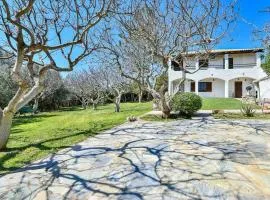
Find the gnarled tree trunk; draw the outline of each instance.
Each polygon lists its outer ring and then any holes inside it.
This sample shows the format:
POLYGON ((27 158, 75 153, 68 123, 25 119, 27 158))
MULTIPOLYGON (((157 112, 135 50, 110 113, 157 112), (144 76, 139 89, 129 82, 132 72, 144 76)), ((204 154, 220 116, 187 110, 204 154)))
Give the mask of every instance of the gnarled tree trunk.
POLYGON ((4 111, 0 111, 1 112, 0 117, 0 149, 5 149, 6 147, 7 142, 9 137, 12 123, 12 121, 14 114, 11 112, 7 112, 4 108, 4 111))
POLYGON ((81 99, 82 107, 84 110, 87 108, 87 100, 84 98, 81 99))
POLYGON ((115 112, 120 112, 120 106, 121 98, 122 94, 121 93, 119 94, 118 95, 115 99, 115 112))
POLYGON ((163 94, 162 93, 160 100, 160 108, 162 112, 162 117, 164 118, 168 118, 170 115, 171 109, 169 105, 169 98, 167 93, 163 94))
POLYGON ((14 116, 17 111, 28 103, 42 91, 44 87, 42 83, 41 83, 44 77, 44 73, 41 74, 40 78, 34 80, 34 86, 30 88, 23 81, 20 86, 18 90, 15 95, 10 101, 7 107, 5 107, 3 111, 0 109, 1 114, 0 115, 1 119, 0 120, 0 150, 5 149, 7 144, 10 133, 12 122, 14 116))

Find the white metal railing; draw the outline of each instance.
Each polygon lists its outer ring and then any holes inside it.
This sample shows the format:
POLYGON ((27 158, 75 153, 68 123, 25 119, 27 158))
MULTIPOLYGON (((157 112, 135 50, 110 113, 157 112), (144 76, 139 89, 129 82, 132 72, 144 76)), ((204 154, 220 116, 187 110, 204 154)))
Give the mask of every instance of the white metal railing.
MULTIPOLYGON (((248 68, 252 68, 256 66, 256 63, 248 63, 246 64, 233 64, 232 68, 229 67, 229 71, 231 69, 239 69, 248 68)), ((208 65, 208 67, 201 67, 200 70, 215 69, 225 69, 225 65, 208 65)), ((186 66, 186 69, 189 70, 196 70, 196 66, 192 65, 194 66, 186 66)), ((174 71, 183 71, 179 69, 181 68, 177 69, 174 69, 174 71)))

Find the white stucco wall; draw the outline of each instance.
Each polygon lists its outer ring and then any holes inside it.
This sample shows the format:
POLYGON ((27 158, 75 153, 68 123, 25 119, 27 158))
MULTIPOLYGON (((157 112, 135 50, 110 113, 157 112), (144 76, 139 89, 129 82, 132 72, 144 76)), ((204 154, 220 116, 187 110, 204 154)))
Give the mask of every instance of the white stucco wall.
MULTIPOLYGON (((249 54, 233 54, 228 56, 234 58, 234 63, 235 65, 240 64, 254 64, 254 66, 242 67, 237 67, 233 69, 228 69, 216 68, 210 67, 209 69, 205 70, 200 70, 193 74, 188 74, 187 73, 186 78, 199 81, 206 78, 218 78, 224 80, 231 80, 235 78, 246 77, 251 78, 256 80, 265 77, 266 75, 260 67, 257 67, 256 63, 257 61, 257 57, 256 53, 251 53, 253 54, 247 53, 249 54)), ((180 71, 174 71, 170 69, 169 70, 169 80, 171 81, 176 80, 181 78, 182 72, 180 71)), ((214 58, 216 59, 209 59, 209 65, 223 65, 223 60, 224 56, 218 56, 214 58)), ((194 59, 190 63, 194 64, 194 59)))
MULTIPOLYGON (((246 87, 250 84, 244 80, 246 79, 250 81, 261 79, 267 76, 260 66, 261 64, 260 53, 248 53, 244 54, 220 55, 213 58, 209 59, 209 65, 216 66, 223 65, 223 60, 226 56, 234 58, 234 65, 241 64, 252 64, 252 66, 248 66, 236 67, 232 69, 224 69, 220 67, 215 68, 211 67, 205 70, 200 70, 193 74, 186 74, 186 78, 192 80, 199 82, 205 79, 213 79, 218 80, 218 79, 222 80, 216 83, 213 83, 213 90, 212 94, 202 93, 198 93, 202 96, 207 96, 212 95, 210 96, 220 97, 218 96, 225 97, 224 93, 225 87, 220 87, 222 82, 225 86, 225 81, 229 82, 229 97, 234 97, 234 81, 239 80, 243 81, 242 86, 243 91, 242 92, 243 95, 246 95, 246 87)), ((169 76, 169 84, 173 82, 180 80, 182 76, 182 71, 174 71, 170 68, 168 72, 169 76)), ((198 58, 195 62, 194 58, 188 62, 193 65, 198 65, 198 58)), ((170 92, 173 93, 173 87, 171 87, 170 92)), ((186 91, 190 91, 190 88, 186 88, 186 91)), ((189 85, 185 87, 190 87, 190 83, 189 85)), ((255 89, 253 92, 255 93, 255 89)))
POLYGON ((262 100, 265 98, 270 98, 270 79, 266 79, 268 80, 264 80, 259 82, 260 92, 260 96, 262 100))
POLYGON ((233 54, 229 56, 229 57, 233 58, 234 66, 235 64, 237 68, 237 65, 246 64, 252 64, 256 65, 256 54, 252 53, 254 54, 250 53, 246 53, 248 54, 233 54))
POLYGON ((229 81, 229 97, 233 97, 234 99, 235 95, 235 82, 237 81, 241 81, 242 83, 242 95, 245 96, 247 95, 246 87, 248 86, 252 86, 254 88, 251 90, 251 94, 255 96, 256 93, 255 88, 253 85, 253 82, 255 79, 246 78, 242 77, 244 78, 240 78, 234 79, 229 81))
POLYGON ((204 79, 199 82, 212 82, 212 92, 199 92, 199 95, 203 97, 225 97, 225 82, 223 80, 217 79, 204 79))

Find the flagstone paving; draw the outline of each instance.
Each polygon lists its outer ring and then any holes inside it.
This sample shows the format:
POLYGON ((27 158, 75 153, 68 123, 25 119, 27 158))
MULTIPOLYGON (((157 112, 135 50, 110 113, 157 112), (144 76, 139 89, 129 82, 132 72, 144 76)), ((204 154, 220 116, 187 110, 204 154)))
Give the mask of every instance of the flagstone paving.
POLYGON ((166 123, 160 122, 138 122, 125 124, 91 138, 70 148, 61 151, 45 159, 38 161, 15 172, 0 177, 0 199, 36 199, 40 200, 47 199, 53 200, 64 199, 88 199, 92 200, 103 199, 134 200, 147 199, 145 200, 197 199, 270 199, 270 123, 261 121, 237 121, 215 120, 208 118, 198 118, 194 120, 175 121, 166 123))

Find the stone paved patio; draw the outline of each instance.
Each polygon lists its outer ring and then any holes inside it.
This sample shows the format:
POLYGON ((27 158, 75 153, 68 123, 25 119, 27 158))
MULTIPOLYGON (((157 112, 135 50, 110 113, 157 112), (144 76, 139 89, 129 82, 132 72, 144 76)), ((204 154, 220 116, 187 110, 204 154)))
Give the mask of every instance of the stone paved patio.
POLYGON ((270 199, 270 123, 259 121, 236 121, 214 120, 207 118, 200 118, 193 120, 187 120, 164 123, 146 123, 140 122, 128 123, 96 136, 65 150, 30 165, 16 172, 0 177, 0 199, 48 199, 52 200, 65 199, 88 199, 92 200, 103 199, 135 200, 144 199, 148 200, 173 199, 270 199))

